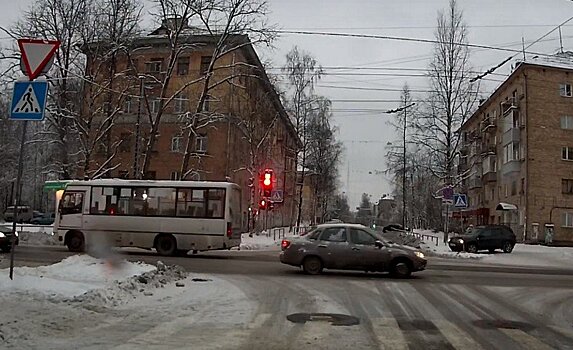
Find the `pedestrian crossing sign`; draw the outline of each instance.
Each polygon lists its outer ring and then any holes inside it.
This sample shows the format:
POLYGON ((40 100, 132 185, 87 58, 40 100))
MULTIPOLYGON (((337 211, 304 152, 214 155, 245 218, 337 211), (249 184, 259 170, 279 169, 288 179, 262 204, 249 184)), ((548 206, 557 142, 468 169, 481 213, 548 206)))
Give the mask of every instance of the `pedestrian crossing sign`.
POLYGON ((11 107, 10 119, 15 120, 31 120, 38 121, 43 120, 47 97, 48 85, 48 81, 19 81, 14 83, 13 93, 11 107))
POLYGON ((453 203, 454 201, 454 207, 459 208, 467 208, 468 206, 467 194, 454 194, 454 198, 453 203))

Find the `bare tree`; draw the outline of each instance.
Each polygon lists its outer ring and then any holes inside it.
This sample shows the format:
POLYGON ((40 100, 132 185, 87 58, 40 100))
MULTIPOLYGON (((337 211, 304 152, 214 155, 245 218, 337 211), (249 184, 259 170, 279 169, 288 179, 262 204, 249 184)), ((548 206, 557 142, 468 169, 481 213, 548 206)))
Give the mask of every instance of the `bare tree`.
POLYGON ((316 212, 318 207, 320 211, 319 213, 322 220, 326 219, 329 212, 330 205, 333 204, 336 189, 338 173, 338 167, 342 150, 342 146, 341 142, 336 140, 336 128, 330 124, 331 114, 331 101, 324 97, 316 96, 311 103, 312 107, 308 122, 308 138, 306 164, 312 180, 314 192, 313 198, 315 203, 312 207, 313 217, 317 217, 316 212))
POLYGON ((136 0, 99 0, 93 23, 83 29, 82 51, 90 57, 84 74, 83 85, 79 88, 83 93, 83 105, 78 117, 73 119, 73 126, 78 135, 79 147, 80 152, 78 164, 84 177, 93 178, 104 176, 120 165, 112 163, 123 140, 111 141, 111 133, 115 120, 122 110, 125 99, 129 98, 130 86, 137 83, 137 78, 132 77, 129 65, 121 66, 117 64, 118 57, 124 57, 129 54, 134 38, 140 34, 141 6, 136 0), (96 154, 105 154, 104 160, 100 163, 96 163, 94 159, 96 154))
MULTIPOLYGON (((460 127, 469 117, 475 107, 478 96, 477 87, 470 82, 471 78, 467 32, 467 28, 463 20, 463 13, 459 8, 456 0, 450 0, 447 11, 439 12, 435 34, 436 42, 432 60, 429 66, 428 74, 432 91, 426 100, 416 120, 416 131, 415 138, 419 145, 424 147, 431 162, 429 169, 438 180, 437 187, 454 184, 456 174, 455 166, 461 139, 460 127)), ((446 231, 444 239, 448 239, 446 231)))
POLYGON ((461 138, 459 128, 471 114, 478 98, 477 89, 470 81, 471 77, 467 33, 467 28, 463 20, 463 15, 457 4, 456 0, 451 0, 447 12, 440 12, 438 16, 437 25, 435 36, 438 42, 434 48, 433 58, 430 64, 428 73, 432 90, 425 103, 425 108, 421 110, 416 122, 416 141, 429 150, 429 155, 434 161, 431 167, 432 172, 439 178, 442 184, 452 184, 455 176, 455 163, 461 138))
POLYGON ((323 72, 321 67, 313 56, 309 53, 300 50, 295 46, 291 50, 286 57, 286 64, 283 70, 286 74, 290 89, 291 94, 286 104, 291 111, 297 133, 302 142, 302 147, 297 151, 297 155, 295 163, 295 171, 301 170, 300 176, 295 176, 296 185, 298 185, 298 210, 296 222, 296 227, 300 226, 302 213, 303 189, 306 167, 307 146, 308 142, 307 131, 307 127, 308 115, 311 109, 310 105, 312 98, 316 81, 319 80, 323 72))

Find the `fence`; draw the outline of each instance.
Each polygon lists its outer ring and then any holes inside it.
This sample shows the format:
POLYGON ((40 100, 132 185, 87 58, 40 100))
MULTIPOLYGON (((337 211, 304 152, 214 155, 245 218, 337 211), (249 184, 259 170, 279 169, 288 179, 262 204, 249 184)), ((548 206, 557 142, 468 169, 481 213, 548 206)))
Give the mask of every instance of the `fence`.
POLYGON ((435 240, 435 245, 438 246, 439 244, 439 240, 440 240, 438 236, 431 235, 427 234, 423 234, 410 231, 405 231, 406 233, 415 237, 423 241, 428 240, 432 242, 432 244, 435 240))

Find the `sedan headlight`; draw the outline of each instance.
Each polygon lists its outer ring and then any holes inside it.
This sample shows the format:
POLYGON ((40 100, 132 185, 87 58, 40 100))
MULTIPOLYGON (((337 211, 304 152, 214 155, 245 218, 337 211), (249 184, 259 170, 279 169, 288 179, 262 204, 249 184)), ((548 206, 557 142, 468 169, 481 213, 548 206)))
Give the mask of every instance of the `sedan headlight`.
POLYGON ((460 244, 464 244, 464 240, 463 239, 459 239, 458 241, 460 244))
POLYGON ((4 233, 0 232, 0 238, 4 238, 5 237, 4 233))
POLYGON ((414 253, 418 258, 423 258, 421 259, 425 258, 425 255, 421 252, 417 251, 414 253))

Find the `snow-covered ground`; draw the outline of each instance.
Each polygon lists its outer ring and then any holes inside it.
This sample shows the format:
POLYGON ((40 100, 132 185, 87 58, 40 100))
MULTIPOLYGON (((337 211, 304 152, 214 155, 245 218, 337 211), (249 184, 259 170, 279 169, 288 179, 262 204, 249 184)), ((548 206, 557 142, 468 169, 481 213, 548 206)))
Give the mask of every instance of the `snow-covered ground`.
POLYGON ((240 250, 280 250, 280 244, 282 239, 286 237, 293 237, 298 236, 291 232, 289 234, 289 228, 287 227, 271 229, 267 231, 263 231, 257 235, 256 233, 252 233, 252 237, 248 234, 243 234, 241 239, 240 250))
POLYGON ((438 237, 438 245, 435 244, 436 240, 427 239, 422 242, 420 248, 431 256, 434 256, 457 259, 472 259, 477 260, 481 263, 498 264, 505 265, 535 267, 573 268, 573 247, 551 247, 538 245, 516 244, 512 253, 506 254, 497 249, 494 253, 482 252, 475 254, 463 252, 452 252, 447 245, 443 243, 443 232, 435 232, 431 231, 415 230, 416 233, 430 235, 438 237))
MULTIPOLYGON (((18 233, 19 239, 21 245, 58 245, 57 237, 53 233, 53 226, 39 225, 21 224, 17 224, 16 229, 18 233)), ((12 228, 12 223, 0 223, 0 225, 7 227, 12 228)))
POLYGON ((158 263, 156 267, 148 264, 127 262, 107 262, 85 255, 75 255, 53 265, 33 268, 23 267, 16 268, 14 280, 8 279, 8 269, 0 270, 0 349, 67 349, 90 348, 95 349, 114 348, 119 344, 125 349, 169 347, 169 341, 175 333, 190 332, 194 325, 232 327, 250 322, 255 308, 241 290, 225 280, 211 276, 201 275, 190 276, 181 268, 158 263))

